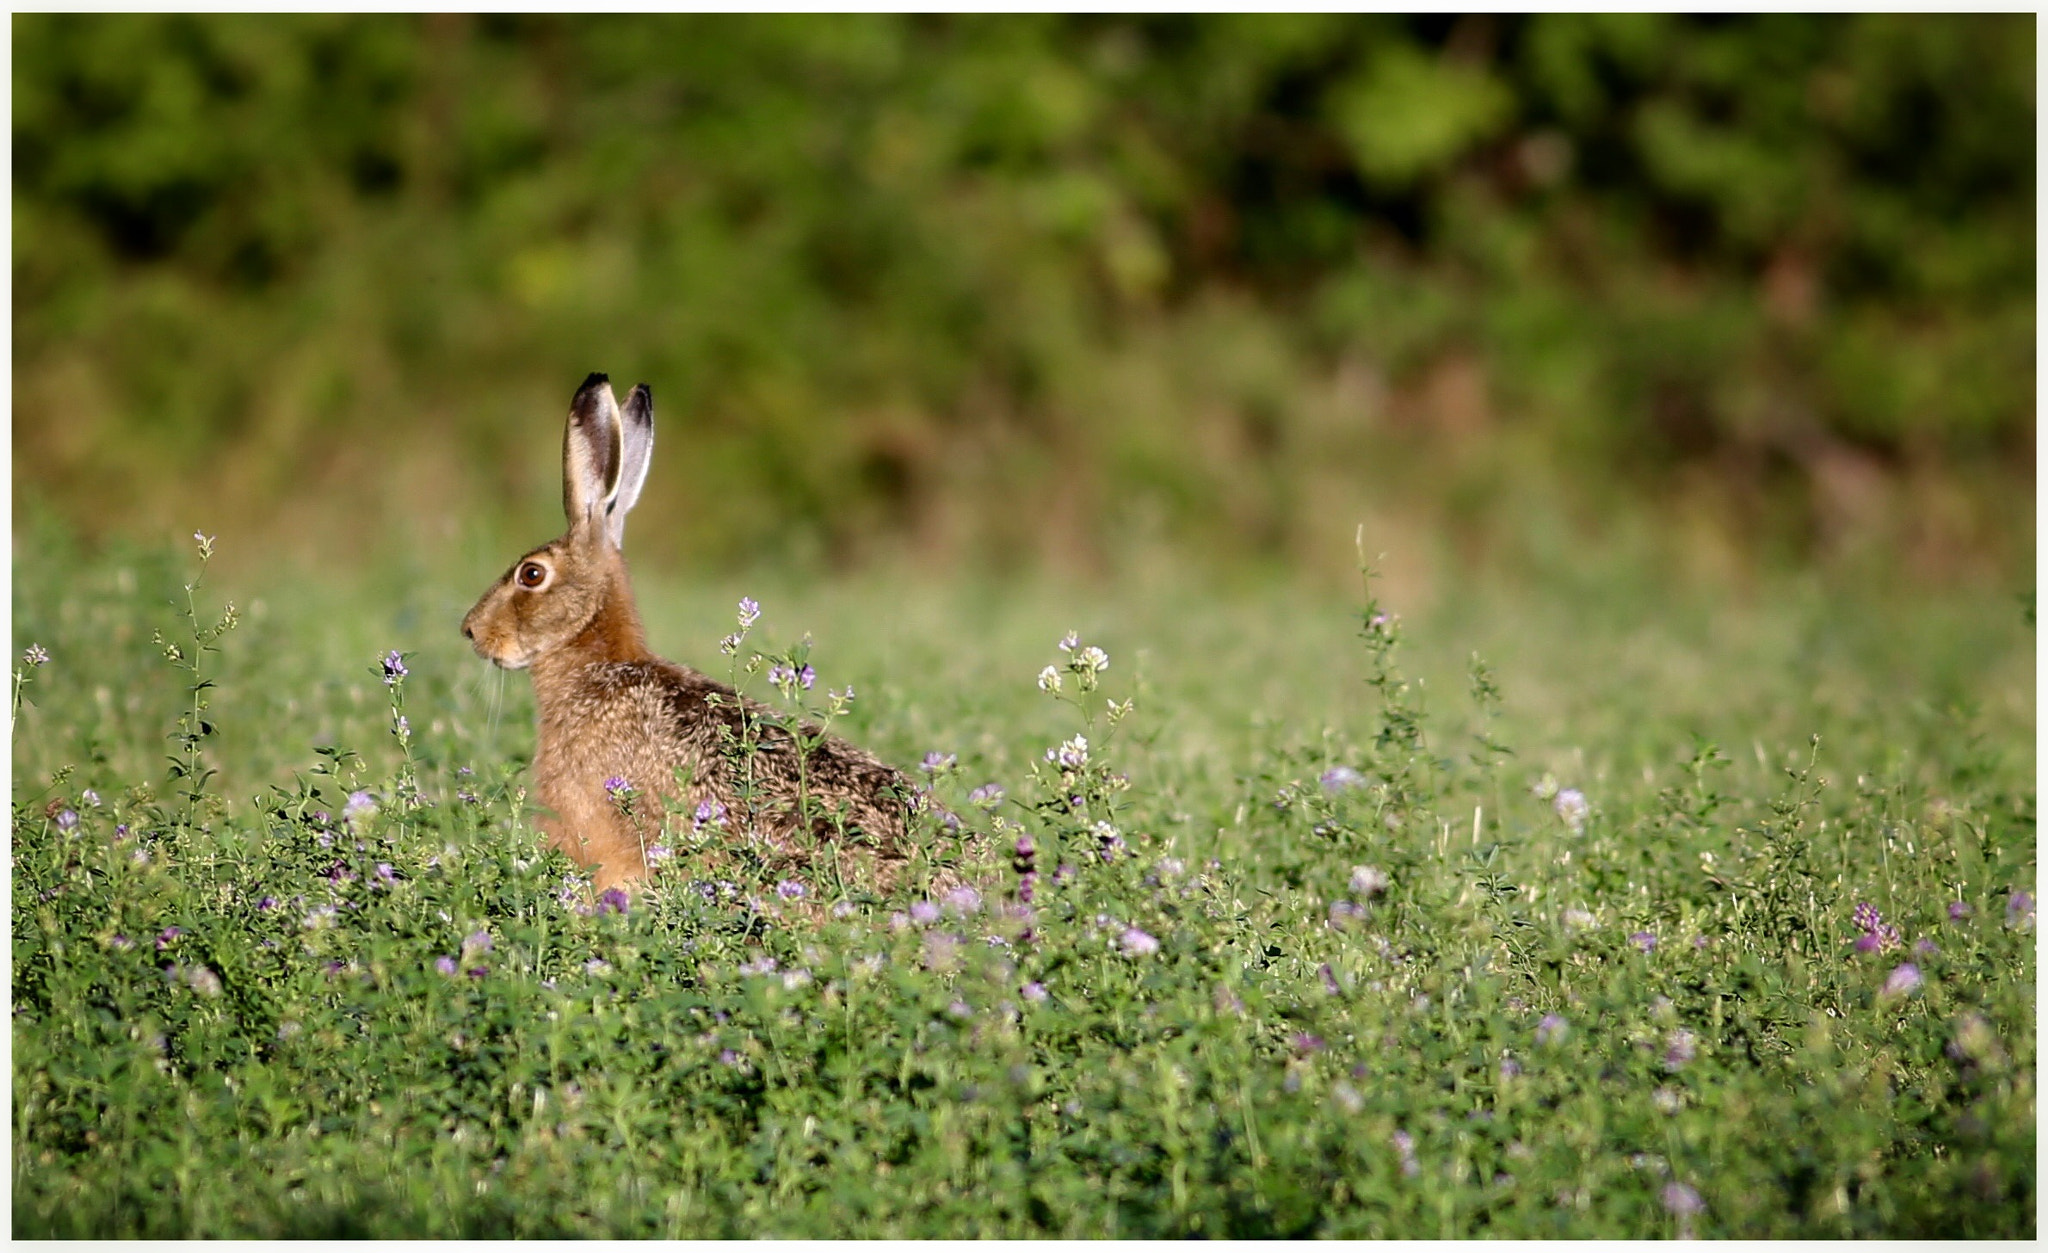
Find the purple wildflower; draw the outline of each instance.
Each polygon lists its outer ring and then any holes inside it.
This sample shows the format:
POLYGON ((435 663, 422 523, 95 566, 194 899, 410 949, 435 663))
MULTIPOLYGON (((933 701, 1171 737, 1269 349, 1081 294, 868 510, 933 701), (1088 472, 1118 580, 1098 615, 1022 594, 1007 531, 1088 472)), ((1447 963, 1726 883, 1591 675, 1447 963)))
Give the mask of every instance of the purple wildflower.
POLYGON ((79 820, 76 812, 70 809, 64 809, 55 817, 55 824, 60 830, 68 832, 77 826, 79 820))
POLYGON ((801 883, 792 879, 785 879, 778 883, 776 889, 778 895, 787 900, 802 900, 806 894, 806 887, 801 883))
POLYGON ((944 904, 946 908, 960 915, 969 915, 979 911, 982 904, 982 898, 976 889, 967 885, 962 885, 949 890, 944 897, 944 904))
POLYGON ((1880 996, 1887 998, 1905 995, 1912 992, 1920 986, 1922 979, 1919 969, 1913 963, 1902 963, 1890 973, 1880 991, 1880 996))
POLYGON ((1704 1210, 1704 1203, 1698 1192, 1689 1185, 1675 1181, 1664 1186, 1659 1197, 1666 1211, 1683 1219, 1704 1210))
POLYGON ((2011 928, 2030 929, 2034 926, 2036 914, 2036 905, 2033 897, 2023 889, 2010 894, 2006 909, 2006 925, 2011 928))
POLYGON ((1126 929, 1118 941, 1126 953, 1135 956, 1150 955, 1158 952, 1160 945, 1158 939, 1134 926, 1126 929))
POLYGON ((409 673, 400 651, 392 650, 387 653, 382 662, 384 682, 387 687, 392 686, 409 673))
POLYGON ((694 812, 694 823, 697 830, 707 826, 723 827, 726 822, 727 809, 723 803, 714 799, 706 799, 697 805, 694 812))
POLYGON ((487 974, 489 968, 480 965, 469 969, 466 973, 469 978, 474 979, 483 979, 487 974))
POLYGON ((435 969, 444 976, 452 976, 457 973, 458 963, 454 956, 443 955, 435 960, 435 969))
POLYGON ((1870 902, 1859 902, 1852 911, 1852 922, 1858 929, 1868 932, 1875 932, 1883 921, 1880 912, 1870 902))
POLYGON ((1635 945, 1645 954, 1653 952, 1657 945, 1659 939, 1653 933, 1646 931, 1639 931, 1629 936, 1629 941, 1635 945))
POLYGON ((599 917, 608 912, 615 912, 622 915, 628 912, 630 903, 628 895, 621 888, 613 887, 605 890, 597 899, 595 912, 599 917))
POLYGON ((673 850, 664 845, 656 844, 647 847, 645 851, 645 859, 651 865, 657 864, 670 858, 673 854, 673 850))
POLYGON ((1045 1001, 1048 997, 1048 993, 1042 982, 1032 981, 1023 985, 1020 990, 1020 995, 1028 1001, 1036 1003, 1045 1001))
POLYGON ((1327 962, 1320 965, 1318 973, 1327 994, 1334 996, 1341 994, 1342 988, 1331 966, 1327 962))
POLYGON ((127 950, 133 948, 133 941, 124 934, 117 933, 109 940, 110 946, 118 950, 127 950))
POLYGON ((602 785, 611 801, 618 802, 633 791, 633 785, 623 776, 614 775, 607 778, 602 785))
POLYGON ((1296 1033, 1290 1037, 1290 1044, 1297 1053, 1305 1056, 1312 1053, 1323 1051, 1326 1046, 1325 1041, 1319 1036, 1305 1031, 1296 1033))
POLYGON ((1390 877, 1375 866, 1361 865, 1352 868, 1349 882, 1351 889, 1363 899, 1369 900, 1383 894, 1390 885, 1390 877))
POLYGON ((584 972, 593 974, 605 972, 611 968, 609 962, 599 957, 592 957, 583 963, 584 972))
POLYGON ((1569 1023, 1557 1013, 1546 1014, 1540 1021, 1535 1032, 1536 1042, 1540 1045, 1561 1044, 1569 1034, 1569 1023))
POLYGON ((51 655, 39 644, 33 643, 24 651, 23 660, 26 665, 32 668, 39 667, 48 663, 51 655))
POLYGON ((1582 834, 1590 809, 1589 804, 1583 793, 1575 788, 1561 788, 1553 799, 1553 809, 1575 835, 1582 834))
POLYGON ((1522 1069, 1517 1061, 1511 1057, 1503 1057, 1499 1064, 1499 1075, 1504 1080, 1509 1080, 1517 1077, 1522 1073, 1522 1069))
POLYGON ((752 597, 743 597, 738 603, 737 621, 742 630, 749 629, 759 619, 761 612, 759 604, 752 597))
POLYGON ((79 798, 79 803, 87 807, 98 807, 101 803, 101 798, 93 788, 86 788, 81 791, 79 798))
POLYGON ((1077 735, 1054 748, 1047 749, 1044 756, 1047 761, 1056 763, 1066 770, 1077 770, 1086 765, 1088 760, 1089 746, 1085 736, 1077 735))
POLYGON ((953 769, 957 762, 957 755, 933 750, 924 755, 920 767, 923 772, 933 774, 953 769))
POLYGON ((1957 900, 1949 904, 1947 908, 1947 916, 1952 921, 1961 921, 1969 916, 1973 910, 1966 901, 1957 900))
POLYGON ((165 928, 156 938, 155 946, 158 951, 162 951, 178 938, 186 933, 182 927, 173 925, 165 928))
POLYGON ((979 787, 970 792, 967 799, 973 804, 985 808, 992 809, 999 805, 1005 797, 1005 791, 998 783, 990 782, 979 787))
POLYGON ((465 959, 474 954, 490 952, 495 947, 489 932, 481 929, 465 937, 462 946, 462 951, 465 959))
POLYGON ((1696 1052, 1694 1036, 1688 1031, 1681 1028, 1671 1032, 1667 1038, 1667 1046, 1663 1060, 1665 1068, 1672 1071, 1679 1070, 1694 1059, 1696 1052))
POLYGON ((376 863, 374 876, 379 886, 387 888, 394 886, 397 880, 392 867, 387 863, 376 863))
POLYGON ((920 900, 913 903, 910 909, 910 915, 913 921, 921 925, 928 925, 937 921, 940 916, 939 906, 928 900, 920 900))
POLYGON ((358 790, 350 794, 344 807, 342 818, 345 823, 351 823, 376 811, 377 803, 374 794, 366 790, 358 790))
POLYGON ((1345 790, 1362 786, 1365 782, 1365 777, 1357 770, 1347 765, 1340 764, 1327 769, 1320 777, 1320 784, 1326 792, 1334 794, 1345 790))
POLYGON ((1931 939, 1923 937, 1915 943, 1913 950, 1915 955, 1922 958, 1936 956, 1940 952, 1939 948, 1931 939))

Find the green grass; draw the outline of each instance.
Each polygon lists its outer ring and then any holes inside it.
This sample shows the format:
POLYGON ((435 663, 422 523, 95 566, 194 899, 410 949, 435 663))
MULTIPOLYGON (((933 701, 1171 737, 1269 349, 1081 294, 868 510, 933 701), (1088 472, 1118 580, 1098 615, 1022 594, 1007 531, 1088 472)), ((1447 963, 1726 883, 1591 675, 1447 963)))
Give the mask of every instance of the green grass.
POLYGON ((976 910, 908 918, 918 885, 835 916, 826 874, 793 906, 728 857, 732 893, 699 894, 686 850, 627 914, 587 912, 521 817, 532 695, 469 657, 454 623, 495 567, 205 580, 195 597, 202 626, 234 598, 240 623, 200 654, 182 610, 191 549, 82 556, 46 536, 15 560, 14 655, 38 643, 13 741, 14 1232, 19 1236, 1671 1236, 2031 1236, 2035 1231, 2033 919, 2008 904, 2035 881, 2033 628, 2010 595, 1890 596, 1781 575, 1734 592, 1676 588, 1621 566, 1479 585, 1373 586, 1394 622, 1363 630, 1362 603, 1280 584, 1201 588, 1162 574, 1091 590, 1033 581, 972 586, 881 576, 820 586, 674 584, 640 572, 656 648, 709 669, 742 593, 767 607, 750 645, 814 640, 821 685, 858 689, 844 732, 907 768, 935 749, 959 757, 939 792, 993 843, 976 910), (1034 684, 1069 627, 1112 658, 1083 711, 1034 684), (1857 952, 1861 901, 1900 931, 1898 950, 1857 952), (1034 917, 1016 916, 1018 831, 1035 841, 1034 917), (1085 731, 1090 769, 1058 782, 1045 750, 1085 731), (193 713, 193 675, 166 662, 158 630, 214 681, 193 713), (1007 789, 1000 832, 966 792, 991 780, 1007 789), (1126 848, 1101 862, 1094 821, 1112 821, 1126 848), (1582 831, 1568 824, 1557 787, 1585 796, 1582 831), (404 651, 405 682, 387 689, 377 660, 404 651), (376 811, 340 819, 352 791, 373 792, 376 811), (412 727, 404 753, 390 729, 395 696, 412 727), (1385 874, 1383 895, 1358 891, 1355 867, 1385 874), (1103 701, 1137 702, 1112 731, 1103 701), (1883 990, 1910 961, 1918 987, 1883 990))

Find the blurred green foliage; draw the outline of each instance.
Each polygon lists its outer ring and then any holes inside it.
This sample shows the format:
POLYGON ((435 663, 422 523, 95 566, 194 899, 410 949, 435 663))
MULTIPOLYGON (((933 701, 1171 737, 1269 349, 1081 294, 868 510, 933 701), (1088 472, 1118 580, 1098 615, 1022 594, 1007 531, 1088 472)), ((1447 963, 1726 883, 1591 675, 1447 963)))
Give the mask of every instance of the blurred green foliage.
POLYGON ((15 482, 19 496, 97 534, 136 524, 261 525, 272 538, 455 517, 531 529, 551 499, 553 424, 585 371, 654 383, 665 437, 636 543, 667 557, 857 556, 896 540, 934 556, 1089 555, 1111 533, 1152 535, 1218 555, 1294 557, 1334 536, 1339 554, 1361 507, 1405 509, 1488 542, 1513 530, 1522 482, 1554 482, 1594 512, 1695 498, 1738 535, 1808 553, 1875 537, 1937 565, 2031 546, 2036 234, 2033 16, 1527 17, 16 16, 13 23, 15 482))

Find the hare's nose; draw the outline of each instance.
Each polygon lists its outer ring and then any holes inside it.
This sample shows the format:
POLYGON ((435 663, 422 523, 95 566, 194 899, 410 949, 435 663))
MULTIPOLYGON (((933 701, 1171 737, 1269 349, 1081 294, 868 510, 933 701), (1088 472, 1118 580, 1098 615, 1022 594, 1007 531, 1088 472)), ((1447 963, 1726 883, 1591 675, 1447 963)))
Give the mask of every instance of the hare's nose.
POLYGON ((473 628, 469 622, 465 620, 462 626, 462 633, 465 638, 473 642, 475 638, 473 628))

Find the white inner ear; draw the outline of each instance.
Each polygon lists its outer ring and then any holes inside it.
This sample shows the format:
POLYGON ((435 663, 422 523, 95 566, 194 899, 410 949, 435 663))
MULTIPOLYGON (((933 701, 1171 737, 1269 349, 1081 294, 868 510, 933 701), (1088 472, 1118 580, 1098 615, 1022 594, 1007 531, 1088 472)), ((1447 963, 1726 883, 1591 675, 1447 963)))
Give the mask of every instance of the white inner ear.
POLYGON ((624 477, 624 424, 616 404, 607 406, 610 450, 603 502, 608 515, 617 500, 624 477))

